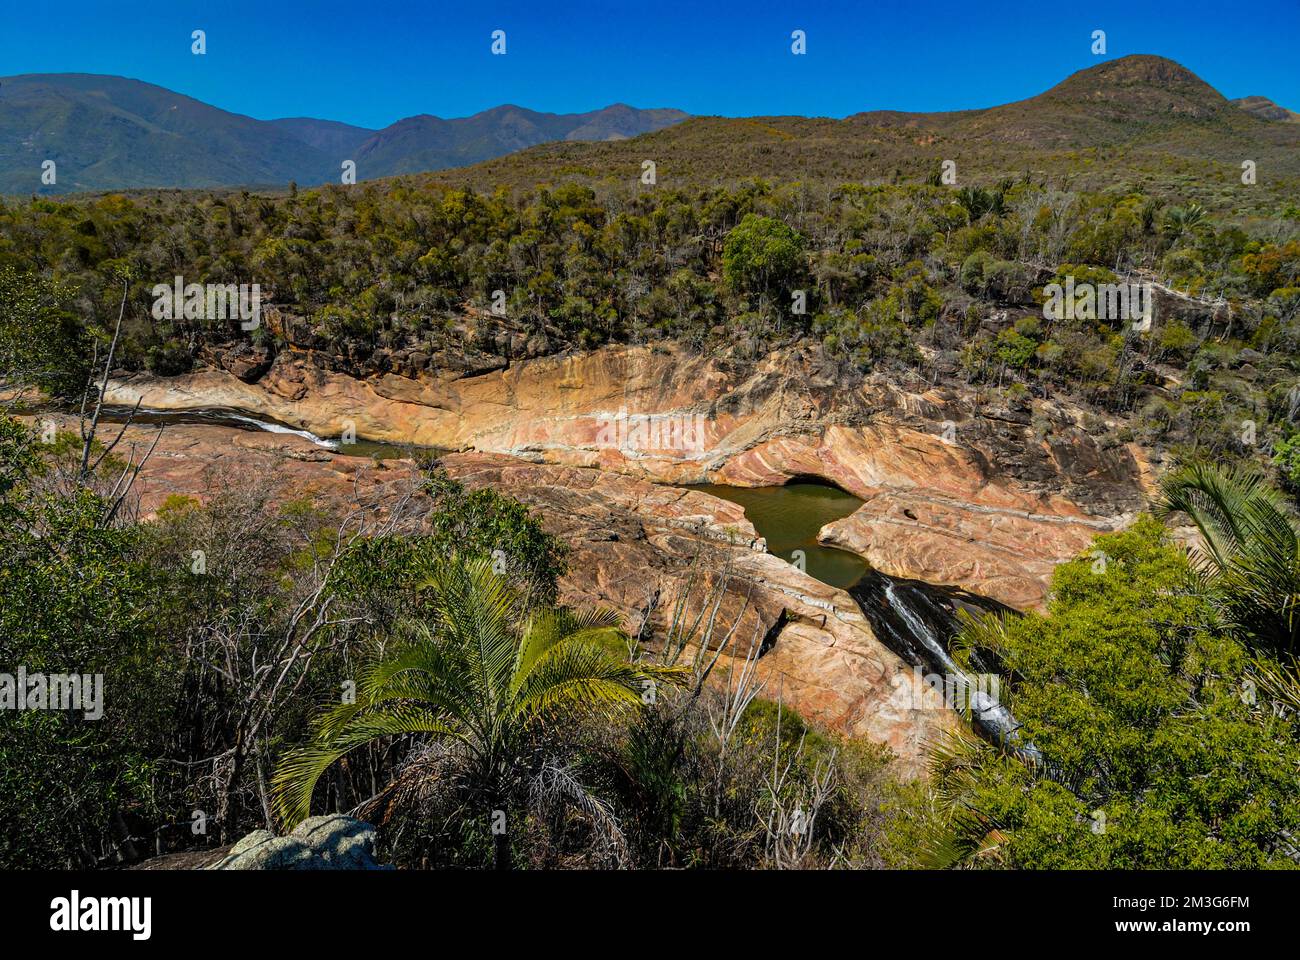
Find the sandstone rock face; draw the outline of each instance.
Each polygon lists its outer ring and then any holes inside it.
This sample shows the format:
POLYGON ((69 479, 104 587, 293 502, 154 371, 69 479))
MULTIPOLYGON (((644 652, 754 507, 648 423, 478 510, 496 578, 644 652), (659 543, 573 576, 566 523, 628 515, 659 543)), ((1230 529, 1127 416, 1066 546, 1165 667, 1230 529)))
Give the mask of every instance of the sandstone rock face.
POLYGON ((528 463, 499 455, 468 453, 449 456, 442 461, 451 474, 470 486, 488 485, 507 492, 537 511, 549 529, 573 547, 569 574, 561 581, 565 602, 616 608, 633 633, 647 619, 655 636, 665 636, 679 600, 687 621, 707 621, 716 604, 717 637, 730 633, 731 651, 742 657, 752 649, 767 649, 758 662, 766 698, 780 698, 810 719, 834 729, 889 745, 909 772, 919 773, 927 744, 957 721, 935 692, 876 638, 854 600, 843 590, 827 586, 768 552, 738 506, 708 495, 590 469, 528 463))
POLYGON ((380 870, 393 868, 379 865, 373 860, 375 831, 373 826, 346 816, 336 814, 309 818, 301 823, 289 835, 281 837, 264 830, 254 831, 235 843, 224 858, 206 869, 216 870, 380 870))
MULTIPOLYGON (((633 633, 648 620, 648 635, 663 637, 680 599, 688 621, 713 611, 716 638, 730 637, 729 651, 743 658, 755 645, 765 651, 758 662, 765 698, 779 698, 805 716, 832 729, 888 745, 898 757, 900 773, 921 774, 928 743, 958 721, 938 695, 878 639, 847 592, 827 586, 770 554, 739 506, 703 493, 596 469, 531 462, 504 455, 469 452, 444 457, 446 470, 471 488, 488 484, 524 502, 549 531, 572 545, 568 574, 561 580, 561 599, 572 606, 595 605, 617 610, 633 633)), ((207 499, 221 484, 259 476, 288 499, 306 496, 338 509, 410 496, 419 474, 411 460, 374 461, 324 450, 299 437, 199 424, 168 425, 135 484, 145 519, 171 494, 207 499)), ((124 455, 148 449, 158 428, 133 424, 117 449, 124 455)), ((724 657, 713 677, 721 681, 736 664, 733 657, 724 657)))
POLYGON ((1079 413, 1043 400, 1030 412, 982 408, 976 395, 923 389, 913 393, 881 381, 857 382, 813 354, 790 349, 747 364, 692 355, 677 347, 609 347, 583 355, 535 358, 474 376, 460 371, 406 377, 387 372, 364 380, 317 368, 303 353, 284 352, 254 384, 219 369, 168 379, 140 375, 113 382, 109 401, 168 410, 221 406, 303 427, 321 436, 337 436, 350 421, 359 437, 510 455, 535 462, 582 466, 669 483, 714 482, 753 485, 781 483, 800 475, 823 477, 868 500, 859 513, 826 529, 826 541, 860 553, 885 573, 953 585, 1023 608, 1042 605, 1052 566, 1085 548, 1093 535, 1121 527, 1143 506, 1149 471, 1137 449, 1098 439, 1082 427, 1079 413))
POLYGON ((802 473, 822 476, 866 501, 855 514, 826 526, 819 540, 860 555, 878 569, 893 576, 956 585, 1018 608, 1040 606, 1054 565, 1085 549, 1095 535, 1115 528, 1120 518, 1092 516, 1071 499, 991 475, 977 453, 935 435, 892 424, 857 428, 830 426, 816 442, 782 437, 760 445, 729 462, 718 474, 719 482, 750 486, 781 484, 802 473))
MULTIPOLYGON (((416 472, 412 462, 340 455, 296 436, 204 424, 167 424, 133 489, 139 516, 147 520, 173 493, 206 501, 215 488, 227 483, 271 483, 277 503, 300 497, 317 498, 341 507, 378 502, 409 492, 416 472)), ((128 428, 114 453, 137 462, 148 451, 158 435, 158 426, 135 423, 128 428)), ((76 431, 76 418, 42 415, 41 420, 53 419, 60 431, 76 431)), ((101 423, 100 437, 114 438, 121 425, 101 423)))

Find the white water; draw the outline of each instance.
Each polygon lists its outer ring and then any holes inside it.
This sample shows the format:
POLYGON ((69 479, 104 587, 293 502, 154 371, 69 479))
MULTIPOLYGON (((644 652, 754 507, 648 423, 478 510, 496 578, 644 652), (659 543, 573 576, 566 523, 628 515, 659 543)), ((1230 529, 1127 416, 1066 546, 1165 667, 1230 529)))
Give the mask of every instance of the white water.
POLYGON ((959 668, 951 659, 943 645, 930 629, 923 619, 914 612, 898 595, 893 581, 886 581, 884 592, 891 606, 897 611, 914 635, 946 670, 955 674, 960 672, 959 668))
POLYGON ((295 428, 282 424, 260 420, 232 410, 201 407, 165 410, 142 407, 138 410, 123 404, 105 408, 107 414, 118 423, 131 414, 140 422, 148 422, 147 417, 154 422, 209 422, 215 424, 236 422, 246 424, 262 431, 278 434, 295 435, 325 449, 337 450, 341 447, 338 440, 323 438, 307 430, 295 428))
MULTIPOLYGON (((924 621, 897 592, 893 581, 887 581, 884 590, 886 598, 916 638, 950 677, 964 685, 964 689, 973 692, 971 707, 975 720, 987 729, 1000 742, 1016 745, 1019 738, 1016 733, 1018 725, 1009 711, 985 693, 968 674, 953 661, 944 645, 924 621)), ((1032 743, 1017 745, 1021 752, 1036 759, 1041 755, 1032 743)))
POLYGON ((281 424, 262 421, 236 413, 226 413, 221 415, 228 419, 244 422, 271 433, 295 435, 304 438, 316 445, 331 450, 338 450, 341 443, 337 440, 322 438, 306 430, 292 428, 281 424))

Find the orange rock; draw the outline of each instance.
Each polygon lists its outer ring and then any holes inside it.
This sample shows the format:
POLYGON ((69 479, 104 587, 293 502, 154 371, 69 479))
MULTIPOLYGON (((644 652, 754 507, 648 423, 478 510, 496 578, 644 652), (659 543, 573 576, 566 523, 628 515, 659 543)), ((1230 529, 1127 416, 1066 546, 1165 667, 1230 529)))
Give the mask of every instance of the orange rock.
POLYGON ((857 514, 826 528, 825 541, 858 552, 886 573, 952 585, 1019 607, 1041 607, 1053 566, 1087 546, 1091 536, 1123 526, 1143 505, 1151 474, 1133 446, 1104 444, 1076 425, 1077 412, 1045 402, 1035 411, 1051 430, 1041 437, 1024 412, 983 410, 972 393, 928 389, 914 394, 877 378, 847 386, 835 368, 791 349, 748 364, 693 355, 677 346, 611 347, 584 354, 537 358, 477 376, 378 376, 364 380, 317 369, 303 354, 283 353, 262 380, 251 385, 226 372, 206 371, 167 380, 140 374, 111 384, 110 401, 171 410, 222 405, 302 427, 321 436, 337 436, 350 424, 359 437, 512 455, 532 462, 582 466, 669 483, 717 482, 753 486, 782 483, 801 474, 825 478, 868 501, 857 514))

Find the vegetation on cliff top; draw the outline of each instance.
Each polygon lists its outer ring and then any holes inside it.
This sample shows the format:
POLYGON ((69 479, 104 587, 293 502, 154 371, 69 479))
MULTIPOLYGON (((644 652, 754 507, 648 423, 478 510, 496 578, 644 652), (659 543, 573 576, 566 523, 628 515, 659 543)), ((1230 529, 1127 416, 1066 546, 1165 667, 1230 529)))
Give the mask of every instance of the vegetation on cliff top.
MULTIPOLYGON (((1300 755, 1300 716, 1284 697, 1286 684, 1270 685, 1265 677, 1298 677, 1267 639, 1236 629, 1217 604, 1225 596, 1236 609, 1251 602, 1231 588, 1207 587, 1183 550, 1172 545, 1164 528, 1149 516, 1122 533, 1098 537, 1091 552, 1056 569, 1048 614, 968 623, 963 643, 995 653, 1007 671, 1002 700, 1022 725, 1021 736, 1042 752, 1036 761, 963 735, 936 752, 932 764, 938 819, 926 822, 931 807, 909 813, 923 820, 920 863, 933 866, 1002 866, 1044 869, 1258 868, 1296 865, 1300 853, 1291 839, 1300 827, 1300 800, 1294 791, 1300 755)), ((1292 603, 1296 596, 1293 572, 1286 588, 1292 603)), ((1297 562, 1293 541, 1290 564, 1297 562)))
MULTIPOLYGON (((70 344, 105 336, 116 320, 122 274, 132 277, 118 366, 170 375, 240 356, 298 350, 320 364, 356 375, 493 369, 523 357, 616 343, 673 342, 745 363, 781 345, 803 343, 839 365, 846 382, 870 369, 933 382, 966 382, 1028 408, 1037 396, 1067 397, 1132 422, 1127 438, 1188 450, 1258 454, 1295 432, 1289 392, 1296 382, 1300 339, 1300 206, 1279 202, 1261 216, 1160 199, 1156 191, 1077 191, 1052 178, 1029 177, 968 186, 843 184, 823 190, 798 182, 634 189, 572 182, 531 191, 486 193, 410 181, 311 191, 288 197, 184 194, 0 203, 0 266, 54 312, 77 319, 61 334, 70 344), (1044 317, 1045 286, 1072 277, 1077 283, 1156 282, 1171 288, 1151 330, 1137 331, 1126 320, 1044 317), (152 288, 179 276, 187 283, 260 282, 264 298, 275 304, 256 331, 199 319, 154 320, 152 288)), ((0 342, 24 343, 33 327, 16 314, 6 314, 0 342)), ((73 352, 63 386, 77 382, 73 352)))

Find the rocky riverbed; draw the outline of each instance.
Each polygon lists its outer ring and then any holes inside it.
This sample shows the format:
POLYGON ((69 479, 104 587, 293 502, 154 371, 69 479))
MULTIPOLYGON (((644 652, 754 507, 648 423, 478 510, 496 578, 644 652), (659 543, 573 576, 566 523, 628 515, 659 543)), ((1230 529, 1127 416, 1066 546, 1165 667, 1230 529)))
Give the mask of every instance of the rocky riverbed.
MULTIPOLYGON (((532 359, 480 373, 354 376, 319 365, 309 353, 288 350, 254 370, 213 368, 171 379, 136 374, 111 381, 108 401, 161 411, 234 410, 327 438, 345 436, 455 450, 441 460, 450 474, 470 486, 490 485, 522 501, 574 550, 561 593, 567 603, 613 606, 633 632, 646 622, 661 633, 680 597, 693 613, 720 591, 717 621, 739 654, 760 646, 766 697, 779 697, 819 724, 889 745, 906 771, 920 771, 928 743, 957 719, 899 656, 879 640, 853 597, 772 556, 739 505, 684 485, 708 482, 761 488, 806 478, 833 484, 863 501, 856 511, 823 527, 818 540, 858 555, 884 574, 964 589, 1019 609, 1042 606, 1053 566, 1085 549, 1094 535, 1122 527, 1144 506, 1151 470, 1138 447, 1116 441, 1113 426, 1087 421, 1079 411, 1047 400, 995 408, 977 394, 848 378, 807 352, 787 350, 747 364, 695 356, 669 347, 611 347, 581 355, 532 359)), ((145 515, 174 493, 203 497, 216 476, 271 478, 287 497, 310 496, 342 507, 409 496, 419 480, 414 462, 327 449, 303 436, 182 421, 168 425, 137 486, 145 515)), ((158 429, 144 423, 129 428, 127 441, 143 449, 158 429)))
MULTIPOLYGON (((680 596, 692 616, 721 592, 717 615, 720 635, 731 631, 733 650, 743 656, 754 644, 766 650, 759 663, 767 697, 780 698, 809 718, 834 729, 890 746, 905 772, 920 772, 927 743, 957 720, 934 692, 918 681, 912 668, 878 640, 854 599, 844 590, 830 587, 770 553, 738 505, 707 494, 593 468, 531 462, 503 454, 464 452, 442 458, 447 472, 471 487, 489 485, 520 500, 573 549, 568 572, 561 582, 562 600, 573 605, 596 604, 618 610, 632 632, 646 619, 662 632, 680 596)), ((136 484, 141 516, 146 518, 174 493, 204 500, 223 484, 257 477, 288 499, 307 496, 341 510, 366 503, 382 505, 410 495, 419 474, 412 460, 356 457, 321 448, 301 437, 206 424, 166 425, 136 484)), ((147 451, 159 429, 157 425, 132 425, 118 449, 122 453, 147 451)))
POLYGON ((610 347, 585 354, 524 360, 484 373, 352 376, 323 366, 308 352, 286 351, 255 370, 214 368, 170 379, 138 374, 111 382, 109 401, 172 411, 216 407, 236 409, 332 438, 350 431, 367 439, 506 455, 533 463, 597 468, 606 473, 664 482, 768 486, 807 476, 829 481, 865 501, 860 510, 827 530, 827 542, 854 551, 887 574, 960 587, 1021 609, 1041 606, 1053 566, 1085 547, 1094 535, 1124 526, 1143 505, 1152 470, 1139 447, 1116 440, 1117 425, 1088 421, 1079 410, 1046 399, 995 407, 974 392, 904 387, 880 379, 852 380, 808 350, 788 349, 748 363, 702 357, 673 346, 610 347))

